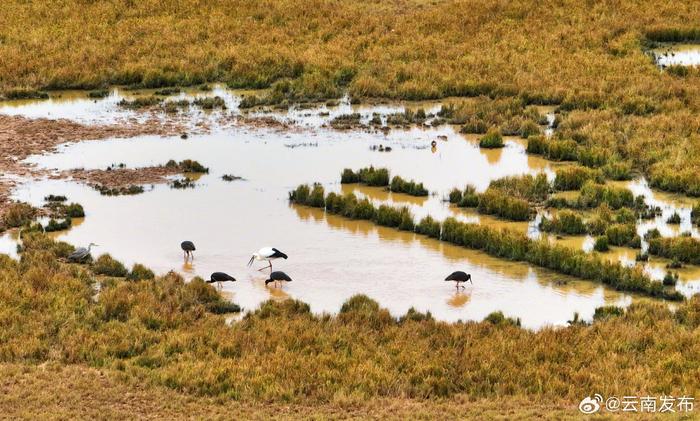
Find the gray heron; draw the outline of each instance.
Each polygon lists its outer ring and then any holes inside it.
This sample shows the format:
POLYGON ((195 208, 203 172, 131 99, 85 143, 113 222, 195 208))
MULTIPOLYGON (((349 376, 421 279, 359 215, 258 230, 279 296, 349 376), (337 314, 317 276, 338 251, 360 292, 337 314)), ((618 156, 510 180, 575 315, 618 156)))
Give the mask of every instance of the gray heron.
MULTIPOLYGON (((451 281, 455 282, 456 286, 456 288, 460 288, 460 283, 465 283, 468 281, 473 284, 471 277, 471 274, 468 274, 462 271, 456 271, 451 274, 445 278, 445 281, 451 281)), ((462 285, 463 290, 465 287, 462 285)))
POLYGON ((99 245, 91 242, 86 249, 86 247, 81 247, 77 249, 67 257, 68 260, 74 262, 82 262, 86 260, 90 255, 91 247, 99 245))
POLYGON ((270 273, 269 277, 270 278, 265 281, 265 285, 270 284, 268 283, 274 282, 276 287, 278 286, 278 282, 292 282, 292 279, 285 273, 281 271, 274 271, 270 273))
POLYGON ((269 266, 258 269, 260 271, 264 269, 268 268, 272 271, 272 260, 280 258, 287 259, 288 257, 286 254, 275 248, 271 247, 263 247, 257 252, 253 253, 248 263, 249 268, 253 263, 255 261, 268 261, 269 266))

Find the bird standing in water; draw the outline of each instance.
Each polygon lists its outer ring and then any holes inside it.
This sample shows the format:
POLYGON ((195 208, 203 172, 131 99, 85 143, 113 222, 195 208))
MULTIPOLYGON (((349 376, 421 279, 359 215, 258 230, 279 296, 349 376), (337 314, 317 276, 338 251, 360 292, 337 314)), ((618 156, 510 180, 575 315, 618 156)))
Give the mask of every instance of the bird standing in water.
MULTIPOLYGON (((468 274, 462 271, 456 271, 451 274, 445 278, 445 281, 452 281, 456 283, 456 288, 460 288, 460 282, 461 283, 465 283, 468 281, 473 285, 471 278, 471 274, 468 274)), ((462 285, 463 290, 465 287, 462 285)))
POLYGON ((184 241, 181 243, 181 247, 184 253, 184 257, 186 261, 190 257, 193 261, 193 253, 196 249, 194 243, 191 241, 184 241))
POLYGON ((236 279, 229 275, 223 272, 215 272, 211 274, 210 279, 205 282, 210 283, 217 283, 220 290, 222 287, 222 283, 225 282, 234 282, 237 280, 236 279))
POLYGON ((269 266, 258 269, 260 271, 264 269, 269 268, 272 272, 272 260, 280 258, 287 259, 288 257, 286 254, 275 248, 271 247, 263 247, 257 252, 253 253, 248 263, 249 268, 253 263, 255 261, 267 261, 269 266))
POLYGON ((265 285, 270 284, 268 283, 274 282, 276 287, 278 286, 278 282, 292 282, 292 279, 285 273, 281 271, 275 271, 270 273, 269 279, 265 280, 265 285))

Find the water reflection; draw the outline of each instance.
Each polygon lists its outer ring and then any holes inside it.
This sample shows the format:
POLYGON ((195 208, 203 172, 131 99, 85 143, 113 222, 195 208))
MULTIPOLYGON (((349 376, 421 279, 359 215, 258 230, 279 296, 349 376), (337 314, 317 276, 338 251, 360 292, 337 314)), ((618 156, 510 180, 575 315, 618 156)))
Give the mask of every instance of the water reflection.
MULTIPOLYGON (((263 300, 294 298, 309 303, 315 312, 335 312, 353 294, 365 293, 399 316, 412 307, 443 320, 480 320, 493 311, 503 310, 506 315, 521 318, 525 327, 565 324, 575 312, 589 319, 596 307, 605 304, 628 304, 632 298, 592 282, 579 281, 521 263, 507 261, 417 235, 325 213, 321 210, 289 205, 286 193, 300 183, 322 182, 327 190, 356 193, 378 203, 409 206, 417 220, 429 214, 441 220, 451 215, 461 220, 531 233, 536 231, 537 220, 529 223, 506 221, 450 206, 443 200, 451 188, 471 184, 483 191, 494 178, 545 171, 551 179, 557 164, 526 154, 523 140, 508 138, 504 148, 492 152, 478 148, 475 137, 463 136, 449 126, 400 130, 338 132, 321 127, 332 115, 358 109, 343 102, 329 110, 330 116, 320 116, 323 106, 309 110, 294 109, 277 117, 293 119, 304 129, 285 131, 245 126, 228 127, 184 139, 147 136, 131 139, 76 143, 60 147, 57 153, 31 157, 28 161, 46 169, 103 168, 120 161, 130 168, 162 164, 170 160, 196 159, 209 168, 211 173, 200 176, 194 189, 174 190, 163 184, 137 196, 103 196, 89 187, 71 181, 50 179, 20 184, 12 196, 39 206, 47 194, 62 194, 85 207, 87 217, 67 231, 52 234, 77 246, 95 241, 103 246, 100 252, 108 252, 126 264, 143 263, 160 273, 172 270, 207 279, 215 270, 230 273, 239 281, 222 287, 245 309, 255 309, 263 300), (393 174, 421 182, 434 194, 419 198, 358 185, 339 185, 340 170, 370 166, 388 167, 393 174), (274 268, 286 271, 295 281, 278 288, 264 286, 265 274, 245 266, 252 251, 271 244, 288 252, 290 259, 276 263, 274 268), (473 275, 474 285, 457 297, 453 287, 442 280, 453 270, 464 270, 473 275), (199 249, 194 261, 183 264, 179 243, 184 239, 193 240, 199 249), (241 175, 246 181, 231 183, 220 180, 223 174, 241 175), (371 151, 371 144, 391 145, 392 152, 371 151), (435 152, 430 150, 431 141, 440 138, 435 152)), ((71 111, 58 104, 17 106, 16 113, 71 111)), ((393 104, 360 107, 364 116, 401 108, 393 104)), ((235 112, 237 95, 218 87, 210 94, 222 94, 235 112)), ((0 250, 11 253, 15 243, 9 234, 0 237, 0 250)), ((100 117, 100 111, 80 100, 87 117, 100 117)))

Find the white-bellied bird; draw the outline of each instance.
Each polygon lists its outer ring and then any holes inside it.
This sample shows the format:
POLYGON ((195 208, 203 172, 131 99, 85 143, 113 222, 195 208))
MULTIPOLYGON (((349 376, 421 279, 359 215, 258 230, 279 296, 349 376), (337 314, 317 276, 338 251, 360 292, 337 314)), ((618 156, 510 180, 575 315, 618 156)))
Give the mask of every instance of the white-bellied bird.
POLYGON ((288 257, 286 254, 277 249, 273 247, 263 247, 257 252, 253 253, 248 263, 249 268, 253 263, 255 261, 267 261, 269 266, 258 269, 260 271, 266 268, 272 269, 272 260, 280 258, 287 259, 288 257))
POLYGON ((77 249, 66 258, 72 262, 82 262, 86 260, 90 255, 91 247, 99 245, 94 243, 90 243, 87 248, 81 247, 77 249))
MULTIPOLYGON (((471 274, 468 274, 462 271, 456 271, 451 274, 445 278, 445 281, 451 281, 455 282, 456 285, 456 289, 460 287, 460 283, 465 283, 468 281, 473 284, 472 280, 471 279, 471 274)), ((461 288, 465 288, 462 284, 461 288)))
POLYGON ((278 286, 278 282, 292 282, 292 279, 285 273, 281 271, 274 271, 272 272, 271 272, 269 277, 270 278, 265 281, 265 285, 270 284, 268 283, 274 282, 276 287, 278 286))
POLYGON ((217 283, 219 288, 221 288, 223 282, 235 282, 236 280, 235 278, 223 272, 215 272, 211 274, 210 279, 205 282, 210 283, 217 283))
POLYGON ((184 258, 187 259, 190 257, 193 259, 193 253, 196 249, 194 243, 191 241, 184 241, 181 243, 181 247, 184 253, 184 258))

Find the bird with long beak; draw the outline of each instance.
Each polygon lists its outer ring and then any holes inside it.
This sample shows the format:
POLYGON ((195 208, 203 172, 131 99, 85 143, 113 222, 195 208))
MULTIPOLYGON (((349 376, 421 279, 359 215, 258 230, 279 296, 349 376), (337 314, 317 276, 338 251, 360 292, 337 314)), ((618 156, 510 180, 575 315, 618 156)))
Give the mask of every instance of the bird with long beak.
POLYGON ((223 282, 235 282, 236 280, 235 278, 223 272, 215 272, 211 274, 210 279, 205 282, 210 283, 217 283, 219 288, 220 290, 223 282))
POLYGON ((269 279, 265 280, 265 285, 269 284, 269 283, 273 282, 275 283, 275 287, 277 287, 279 282, 292 282, 292 279, 285 273, 281 271, 275 271, 270 273, 269 279))
MULTIPOLYGON (((460 288, 460 283, 465 283, 468 281, 473 284, 471 277, 471 274, 468 274, 462 271, 456 271, 451 274, 445 278, 445 281, 452 281, 456 283, 456 288, 460 288)), ((465 287, 462 284, 461 286, 464 290, 465 287)))
POLYGON ((268 266, 259 269, 257 270, 261 271, 268 268, 272 271, 272 260, 280 258, 287 259, 288 257, 286 254, 275 248, 271 247, 263 247, 252 255, 248 263, 249 268, 253 263, 255 261, 268 261, 268 266))

